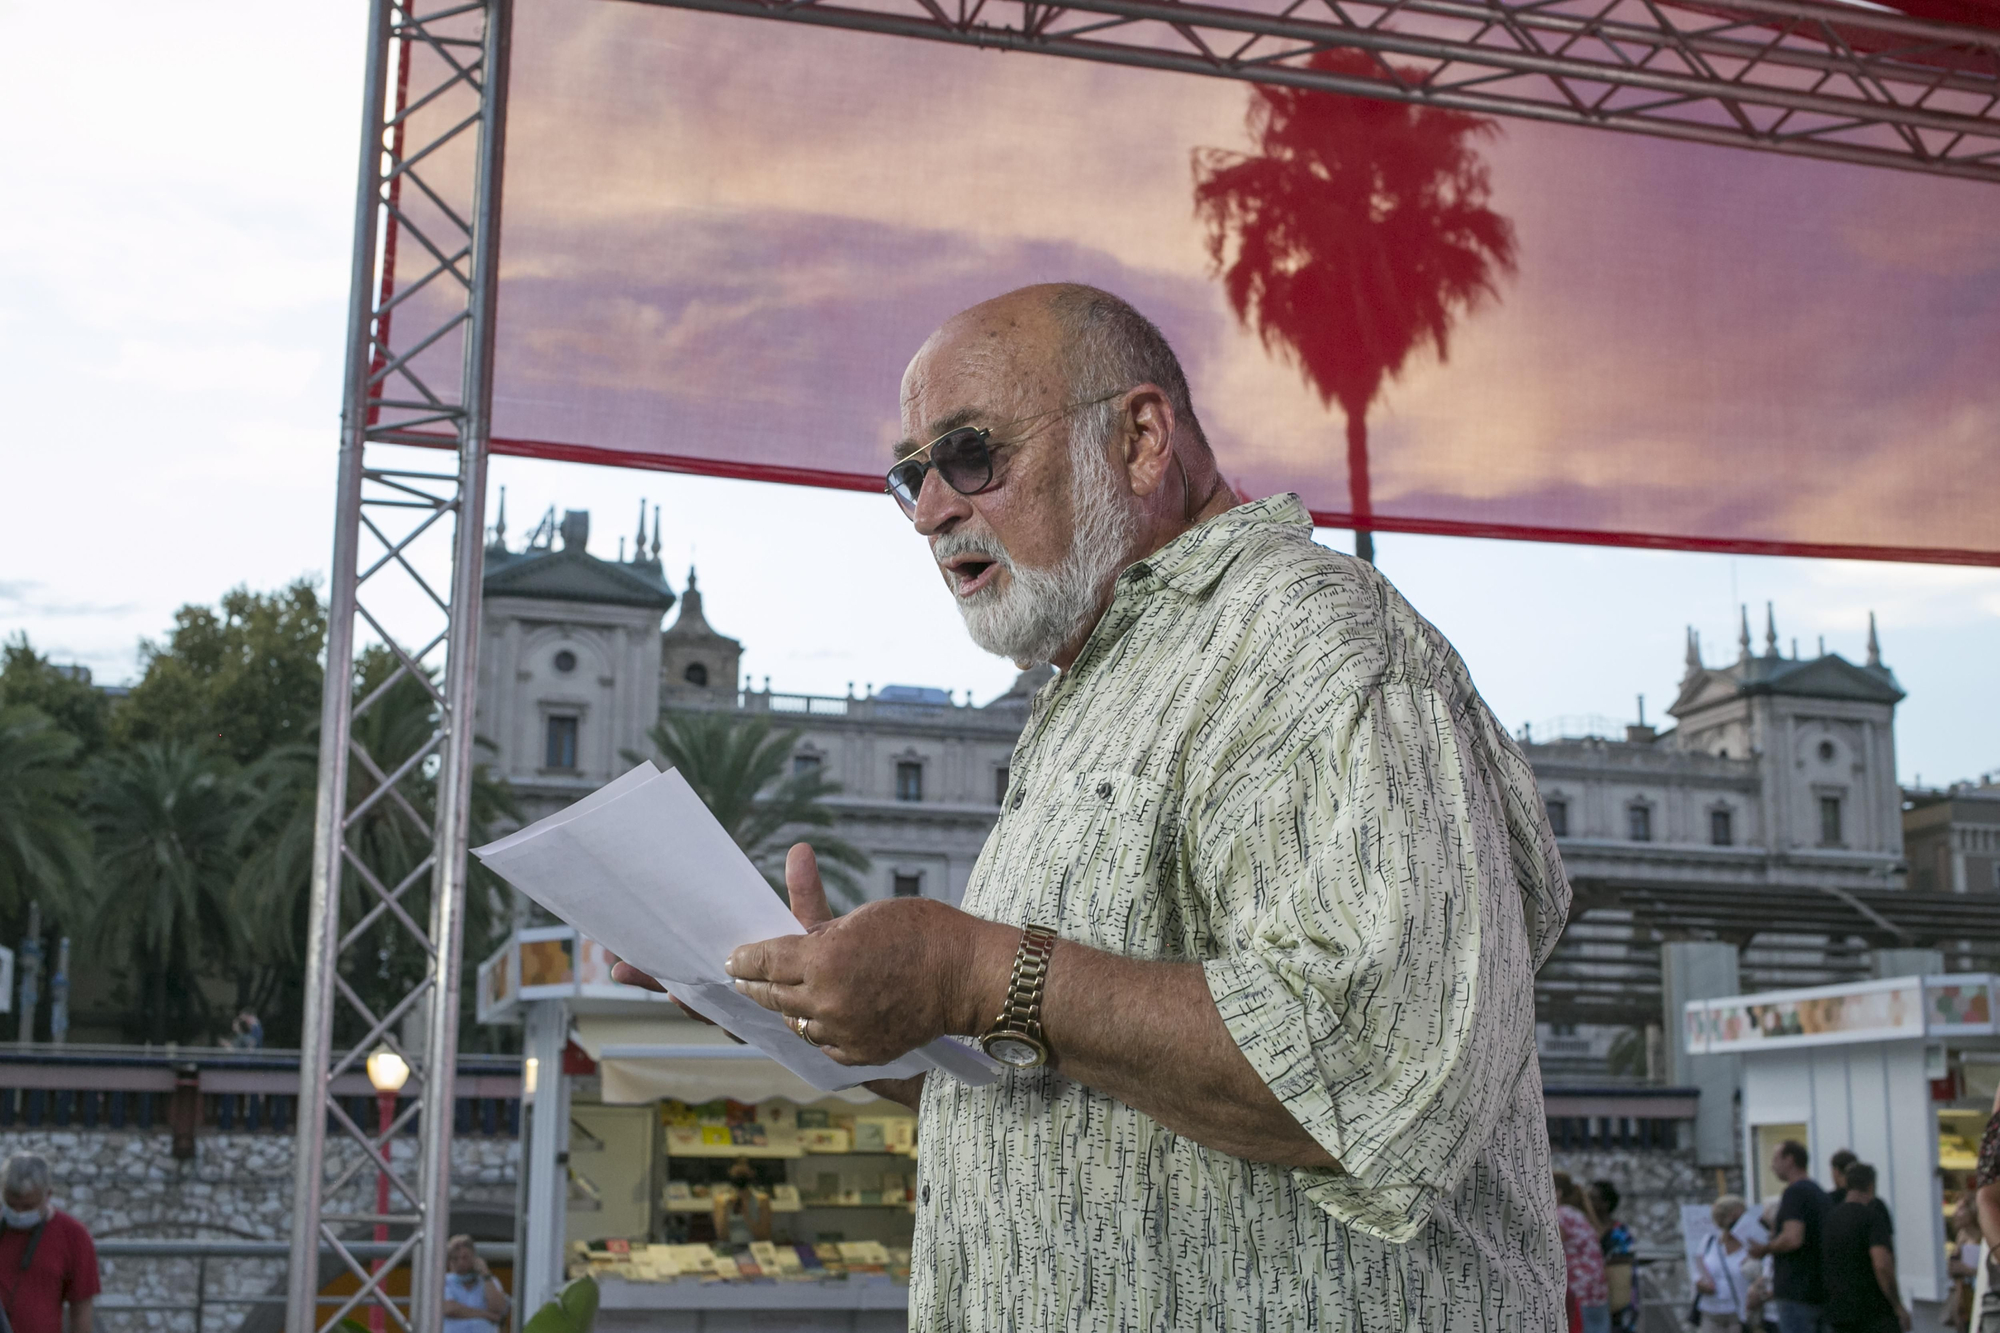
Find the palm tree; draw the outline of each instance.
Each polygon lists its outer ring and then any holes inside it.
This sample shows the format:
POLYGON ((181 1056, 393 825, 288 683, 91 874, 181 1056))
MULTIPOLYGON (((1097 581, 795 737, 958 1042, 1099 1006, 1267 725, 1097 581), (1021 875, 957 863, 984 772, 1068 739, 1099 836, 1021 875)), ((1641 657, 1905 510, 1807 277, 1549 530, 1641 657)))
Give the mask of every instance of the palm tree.
POLYGON ((70 906, 90 880, 91 852, 89 828, 74 809, 78 780, 73 764, 81 742, 30 705, 0 708, 0 912, 11 917, 25 911, 30 900, 40 899, 59 920, 71 916, 70 906))
MULTIPOLYGON (((1271 350, 1294 362, 1325 405, 1339 403, 1346 417, 1350 502, 1359 556, 1373 560, 1366 415, 1386 380, 1398 378, 1411 354, 1428 344, 1443 362, 1453 321, 1497 296, 1497 278, 1516 268, 1512 223, 1487 207, 1489 174, 1473 143, 1498 132, 1492 119, 1438 108, 1268 85, 1253 90, 1248 118, 1253 154, 1199 147, 1194 154, 1196 212, 1207 225, 1210 257, 1236 315, 1271 350)), ((1305 62, 1312 70, 1381 81, 1389 77, 1374 57, 1352 51, 1322 51, 1305 62)), ((1421 82, 1414 72, 1396 71, 1399 82, 1421 82)))
POLYGON ((228 958, 241 941, 229 894, 237 866, 232 836, 239 796, 226 760, 182 740, 147 741, 102 757, 92 767, 86 809, 98 835, 99 875, 92 944, 110 958, 121 958, 138 984, 137 1011, 146 1040, 193 1039, 212 1029, 214 1014, 199 979, 211 966, 228 958))
POLYGON ((854 872, 866 872, 872 863, 862 851, 828 832, 807 832, 802 839, 794 836, 799 830, 830 830, 835 815, 824 799, 841 791, 840 785, 822 777, 817 766, 795 769, 790 762, 800 731, 774 732, 769 717, 740 718, 724 712, 665 713, 649 734, 661 757, 678 771, 780 896, 787 897, 783 879, 784 854, 793 841, 809 841, 819 861, 822 878, 831 895, 852 907, 860 904, 866 893, 854 872))

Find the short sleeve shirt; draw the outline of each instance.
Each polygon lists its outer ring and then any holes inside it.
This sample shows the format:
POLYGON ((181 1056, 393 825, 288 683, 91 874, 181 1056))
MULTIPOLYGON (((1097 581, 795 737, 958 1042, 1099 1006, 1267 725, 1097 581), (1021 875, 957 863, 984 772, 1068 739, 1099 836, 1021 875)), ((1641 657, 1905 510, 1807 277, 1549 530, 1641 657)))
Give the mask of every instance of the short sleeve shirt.
POLYGON ((1878 1245, 1893 1251, 1893 1231, 1888 1210, 1873 1203, 1842 1202, 1828 1211, 1822 1229, 1822 1264, 1826 1293, 1824 1313, 1829 1322, 1865 1325, 1893 1315, 1894 1309, 1882 1291, 1874 1272, 1870 1249, 1878 1245))
POLYGON ((34 1233, 9 1227, 0 1228, 0 1301, 4 1303, 14 1333, 63 1333, 63 1304, 93 1299, 100 1291, 99 1270, 93 1242, 86 1228, 69 1214, 53 1209, 35 1244, 28 1269, 20 1267, 34 1233))
POLYGON ((1569 890, 1526 760, 1475 692, 1458 654, 1368 565, 1319 547, 1296 496, 1246 504, 1193 529, 1128 569, 1078 659, 1038 694, 1012 761, 1007 799, 964 895, 967 911, 1010 924, 1042 923, 1067 939, 1130 958, 1200 964, 1219 1015, 1250 1065, 1341 1169, 1292 1169, 1214 1151, 1053 1070, 1010 1071, 985 1088, 937 1077, 926 1082, 910 1309, 913 1330, 1200 1333, 1210 1330, 1478 1333, 1550 1329, 1562 1320, 1564 1281, 1534 1034, 1533 974, 1563 928, 1569 890))
POLYGON ((1799 1219, 1803 1226, 1803 1244, 1796 1250, 1773 1255, 1773 1295, 1775 1299, 1822 1305, 1825 1297, 1821 1258, 1821 1231, 1829 1205, 1825 1191, 1811 1179, 1801 1179, 1788 1185, 1781 1196, 1775 1230, 1782 1231, 1786 1222, 1799 1219))
POLYGON ((1593 1307, 1608 1304, 1608 1292, 1603 1252, 1596 1232, 1586 1215, 1575 1207, 1564 1205, 1557 1210, 1564 1251, 1567 1281, 1580 1306, 1593 1307))

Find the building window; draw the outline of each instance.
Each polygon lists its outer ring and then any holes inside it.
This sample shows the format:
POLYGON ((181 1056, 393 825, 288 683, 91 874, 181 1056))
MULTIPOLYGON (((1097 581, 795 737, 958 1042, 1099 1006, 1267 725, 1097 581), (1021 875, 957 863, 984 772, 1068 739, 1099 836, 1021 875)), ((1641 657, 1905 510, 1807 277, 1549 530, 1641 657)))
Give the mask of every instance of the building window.
POLYGON ((921 897, 921 873, 898 873, 892 876, 892 889, 894 897, 921 897))
POLYGON ((1651 811, 1649 806, 1642 804, 1633 804, 1627 808, 1628 820, 1628 834, 1631 841, 1648 842, 1653 838, 1651 811))
POLYGON ((1996 892, 2000 892, 2000 861, 1996 861, 1992 867, 1992 887, 1996 892))
POLYGON ((1820 826, 1820 844, 1828 846, 1837 846, 1843 843, 1841 799, 1837 796, 1821 796, 1819 800, 1820 826))
POLYGON ((994 799, 996 806, 1004 806, 1008 789, 1010 769, 1006 766, 999 766, 994 771, 994 799))
POLYGON ((554 654, 553 665, 557 673, 568 674, 576 669, 577 661, 576 655, 568 649, 563 649, 554 654))
POLYGON ((1732 811, 1725 809, 1711 810, 1710 817, 1711 844, 1717 846, 1733 846, 1733 822, 1732 811))
POLYGON ((1836 754, 1836 749, 1832 742, 1822 740, 1817 747, 1818 758, 1825 763, 1832 763, 1836 754))
POLYGON ((923 800, 923 764, 918 761, 899 761, 896 765, 896 800, 916 802, 923 800))
POLYGON ((792 762, 792 772, 794 776, 818 776, 822 768, 822 757, 816 754, 802 753, 794 755, 792 762))
POLYGON ((1557 837, 1569 837, 1568 819, 1567 821, 1568 804, 1565 799, 1545 800, 1547 816, 1553 835, 1557 837))
POLYGON ((709 681, 709 677, 706 665, 696 662, 688 665, 683 672, 683 678, 686 683, 698 688, 707 688, 709 681))
POLYGON ((549 716, 546 726, 545 768, 574 770, 577 766, 578 717, 573 716, 549 716))

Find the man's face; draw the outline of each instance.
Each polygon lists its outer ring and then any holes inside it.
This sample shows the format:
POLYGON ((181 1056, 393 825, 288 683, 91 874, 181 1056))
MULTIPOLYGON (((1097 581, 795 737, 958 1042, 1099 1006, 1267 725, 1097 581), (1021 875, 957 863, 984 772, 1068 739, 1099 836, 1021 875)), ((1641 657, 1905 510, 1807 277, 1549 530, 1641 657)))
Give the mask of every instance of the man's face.
POLYGON ((473 1272, 476 1266, 476 1255, 474 1250, 463 1245, 450 1250, 448 1257, 448 1266, 452 1272, 463 1275, 473 1272))
POLYGON ((28 1212, 39 1211, 46 1201, 47 1191, 39 1189, 7 1190, 0 1197, 4 1199, 6 1207, 17 1212, 28 1212))
POLYGON ((1774 1152, 1770 1163, 1773 1174, 1779 1179, 1788 1183, 1794 1179, 1797 1173, 1791 1158, 1787 1153, 1780 1150, 1774 1152))
POLYGON ((1104 587, 1122 566, 1135 526, 1130 493, 1109 457, 1085 456, 1081 475, 1070 439, 1075 423, 1069 378, 1059 363, 1060 338, 1052 320, 1036 304, 1002 299, 953 320, 920 351, 904 377, 902 409, 903 454, 921 448, 946 431, 965 425, 993 429, 994 483, 978 495, 959 495, 934 472, 927 474, 912 523, 929 542, 942 577, 979 645, 1025 665, 1050 658, 1096 619, 1104 587))

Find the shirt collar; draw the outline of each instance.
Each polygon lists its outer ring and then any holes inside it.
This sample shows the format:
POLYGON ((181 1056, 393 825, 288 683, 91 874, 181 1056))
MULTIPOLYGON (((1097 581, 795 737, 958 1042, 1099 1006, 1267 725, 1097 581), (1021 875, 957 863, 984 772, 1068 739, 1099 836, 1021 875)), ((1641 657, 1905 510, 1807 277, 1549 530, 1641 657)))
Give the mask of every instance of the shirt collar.
POLYGON ((1249 537, 1268 527, 1297 529, 1296 534, 1310 540, 1313 522, 1297 493, 1284 493, 1235 507, 1188 530, 1129 568, 1120 581, 1167 587, 1188 596, 1202 596, 1219 580, 1249 537))

